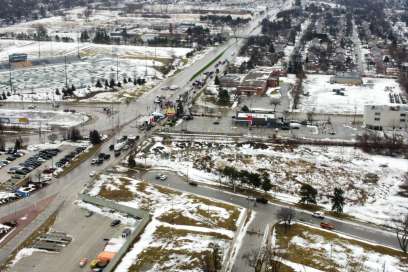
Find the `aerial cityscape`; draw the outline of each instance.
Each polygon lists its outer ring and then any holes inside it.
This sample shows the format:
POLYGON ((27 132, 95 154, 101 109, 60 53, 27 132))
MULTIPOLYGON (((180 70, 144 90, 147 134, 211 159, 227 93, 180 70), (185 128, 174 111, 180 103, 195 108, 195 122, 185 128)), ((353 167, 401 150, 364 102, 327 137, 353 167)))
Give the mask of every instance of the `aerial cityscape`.
POLYGON ((3 0, 0 9, 0 272, 80 272, 408 272, 408 0, 19 0, 3 0))

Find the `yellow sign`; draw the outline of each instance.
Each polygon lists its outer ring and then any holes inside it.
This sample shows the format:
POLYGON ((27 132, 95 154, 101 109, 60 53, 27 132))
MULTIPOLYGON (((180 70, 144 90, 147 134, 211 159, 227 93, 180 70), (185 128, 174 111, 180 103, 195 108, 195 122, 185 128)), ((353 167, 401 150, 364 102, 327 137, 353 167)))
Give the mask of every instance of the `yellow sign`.
POLYGON ((29 119, 25 117, 22 117, 18 119, 18 122, 21 123, 28 124, 29 123, 29 119))

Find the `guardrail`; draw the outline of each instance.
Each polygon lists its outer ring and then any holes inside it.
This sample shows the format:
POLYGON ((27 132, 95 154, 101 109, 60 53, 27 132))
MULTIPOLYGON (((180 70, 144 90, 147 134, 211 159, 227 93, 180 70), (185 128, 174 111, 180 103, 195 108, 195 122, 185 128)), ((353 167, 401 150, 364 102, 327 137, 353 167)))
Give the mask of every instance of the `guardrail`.
POLYGON ((136 225, 134 230, 124 244, 109 263, 104 269, 105 272, 113 272, 116 267, 142 232, 151 219, 150 215, 147 211, 143 210, 135 209, 127 206, 121 205, 113 201, 101 198, 102 197, 96 197, 85 194, 79 194, 79 198, 83 201, 94 205, 111 208, 120 212, 128 214, 133 217, 142 219, 136 225))

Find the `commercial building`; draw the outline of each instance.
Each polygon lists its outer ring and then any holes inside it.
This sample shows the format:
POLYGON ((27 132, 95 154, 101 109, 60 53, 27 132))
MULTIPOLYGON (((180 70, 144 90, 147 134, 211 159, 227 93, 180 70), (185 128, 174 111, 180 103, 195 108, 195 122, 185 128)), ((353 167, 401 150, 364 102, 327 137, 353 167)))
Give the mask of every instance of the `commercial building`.
POLYGON ((331 84, 338 83, 336 84, 355 85, 362 85, 363 83, 362 79, 360 75, 356 73, 340 73, 342 74, 337 74, 329 79, 331 84))
POLYGON ((277 128, 282 126, 283 124, 282 120, 280 118, 276 118, 275 114, 271 112, 237 112, 235 116, 234 121, 237 125, 252 126, 264 126, 272 128, 277 128))
POLYGON ((366 105, 364 109, 364 123, 367 128, 377 130, 408 129, 408 105, 366 105))
POLYGON ((271 67, 259 67, 252 70, 247 74, 239 85, 237 90, 238 94, 245 95, 256 95, 260 96, 265 94, 266 90, 271 87, 275 87, 279 86, 279 77, 273 75, 274 69, 271 67))
POLYGON ((227 88, 237 88, 240 84, 244 76, 240 74, 225 74, 227 75, 220 76, 219 79, 219 83, 220 87, 227 88))

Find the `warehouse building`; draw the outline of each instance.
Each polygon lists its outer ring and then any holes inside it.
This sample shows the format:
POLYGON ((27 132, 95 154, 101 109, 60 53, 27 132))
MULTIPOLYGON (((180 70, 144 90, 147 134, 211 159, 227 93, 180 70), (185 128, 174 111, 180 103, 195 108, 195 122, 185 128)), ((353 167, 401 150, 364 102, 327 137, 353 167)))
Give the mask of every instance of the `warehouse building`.
POLYGON ((275 87, 279 86, 279 77, 273 75, 274 69, 271 67, 259 67, 252 70, 244 77, 242 81, 239 85, 237 90, 239 95, 256 95, 260 96, 264 95, 268 88, 275 87))
POLYGON ((363 83, 362 79, 360 75, 356 73, 339 73, 341 74, 337 74, 329 79, 331 84, 338 83, 336 84, 355 85, 362 85, 363 83))
POLYGON ((377 130, 386 130, 401 129, 408 130, 408 105, 366 105, 364 109, 364 123, 367 128, 377 130))

